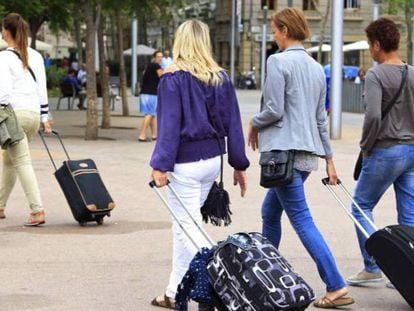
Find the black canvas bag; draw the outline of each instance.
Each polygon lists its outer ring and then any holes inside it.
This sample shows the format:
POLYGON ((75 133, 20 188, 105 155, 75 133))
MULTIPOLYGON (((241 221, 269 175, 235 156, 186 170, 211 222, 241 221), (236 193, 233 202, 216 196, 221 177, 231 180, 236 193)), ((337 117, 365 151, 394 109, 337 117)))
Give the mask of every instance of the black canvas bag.
POLYGON ((375 232, 371 236, 366 242, 365 247, 369 255, 373 257, 377 264, 410 306, 414 309, 414 227, 399 225, 391 225, 375 232))
POLYGON ((65 196, 74 217, 82 227, 88 222, 96 222, 101 225, 105 216, 110 216, 111 212, 115 205, 101 178, 93 159, 71 160, 64 146, 60 136, 56 130, 51 132, 57 136, 68 159, 63 162, 62 166, 57 168, 45 140, 43 132, 39 131, 39 134, 45 146, 55 170, 55 176, 65 196))
POLYGON ((260 185, 265 188, 271 188, 277 186, 285 185, 291 183, 293 179, 294 160, 295 154, 293 150, 279 151, 281 150, 272 150, 274 151, 264 152, 261 153, 259 163, 261 167, 260 181, 260 185))
POLYGON ((366 221, 375 231, 370 237, 367 232, 353 215, 350 209, 348 209, 342 200, 329 184, 329 179, 327 177, 321 181, 327 188, 352 220, 363 235, 367 238, 365 247, 369 255, 375 259, 376 263, 407 302, 414 310, 414 227, 399 225, 392 225, 379 230, 373 222, 368 217, 354 199, 347 189, 343 185, 338 179, 338 185, 346 195, 354 204, 358 211, 363 216, 366 221))

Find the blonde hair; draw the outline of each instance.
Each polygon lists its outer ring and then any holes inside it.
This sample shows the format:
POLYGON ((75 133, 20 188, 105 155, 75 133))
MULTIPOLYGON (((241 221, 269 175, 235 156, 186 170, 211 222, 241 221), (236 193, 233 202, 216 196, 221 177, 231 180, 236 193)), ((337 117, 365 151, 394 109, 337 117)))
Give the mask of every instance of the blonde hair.
POLYGON ((222 68, 216 63, 212 56, 211 48, 211 44, 208 25, 198 20, 189 20, 180 25, 176 32, 173 50, 173 60, 178 69, 189 72, 203 83, 213 85, 220 85, 223 81, 222 68))
POLYGON ((303 41, 310 36, 309 28, 305 18, 303 12, 297 9, 293 8, 286 8, 272 15, 272 21, 277 28, 281 31, 285 26, 288 31, 287 36, 292 39, 303 41))

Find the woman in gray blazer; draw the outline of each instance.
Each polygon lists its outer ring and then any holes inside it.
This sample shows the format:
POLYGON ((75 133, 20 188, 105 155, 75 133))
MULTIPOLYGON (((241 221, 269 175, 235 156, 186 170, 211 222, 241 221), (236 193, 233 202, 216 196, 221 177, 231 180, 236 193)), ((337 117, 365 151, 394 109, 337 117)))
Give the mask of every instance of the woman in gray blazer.
POLYGON ((304 183, 311 171, 318 169, 318 156, 326 160, 326 170, 330 184, 336 184, 337 180, 327 128, 327 118, 325 110, 325 78, 322 66, 307 54, 302 43, 310 34, 307 23, 301 11, 289 7, 272 16, 272 30, 274 39, 282 52, 270 56, 267 61, 267 75, 263 93, 262 110, 251 119, 249 131, 249 145, 255 151, 258 147, 261 152, 276 150, 295 150, 294 174, 292 183, 269 189, 262 206, 263 233, 278 248, 281 237, 281 215, 284 210, 303 244, 316 263, 321 278, 326 284, 326 295, 314 303, 315 307, 328 308, 352 304, 354 299, 345 296, 349 293, 345 283, 338 270, 333 256, 324 239, 313 221, 304 193, 304 183))

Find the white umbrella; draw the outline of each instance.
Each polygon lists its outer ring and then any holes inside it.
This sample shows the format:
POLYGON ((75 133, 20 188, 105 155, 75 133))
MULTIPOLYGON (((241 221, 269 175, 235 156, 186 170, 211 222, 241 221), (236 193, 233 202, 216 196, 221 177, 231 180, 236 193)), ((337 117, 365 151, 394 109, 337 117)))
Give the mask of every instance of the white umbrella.
MULTIPOLYGON (((141 44, 140 44, 138 45, 137 46, 137 54, 140 55, 151 55, 156 51, 155 49, 145 45, 141 44)), ((124 55, 132 55, 132 50, 131 48, 124 51, 123 52, 124 55)))
MULTIPOLYGON (((40 51, 44 51, 51 52, 53 48, 53 46, 42 41, 38 40, 36 40, 36 50, 40 51)), ((0 39, 0 50, 5 49, 6 49, 8 45, 7 44, 3 39, 0 39)), ((29 45, 30 47, 31 40, 30 38, 28 43, 29 45)))
POLYGON ((362 41, 357 41, 343 46, 343 52, 358 50, 367 50, 369 49, 369 45, 367 41, 365 40, 360 40, 362 41))
MULTIPOLYGON (((322 52, 330 52, 331 50, 331 46, 327 44, 322 44, 322 52)), ((308 52, 311 53, 318 52, 319 46, 314 46, 305 50, 308 52)))

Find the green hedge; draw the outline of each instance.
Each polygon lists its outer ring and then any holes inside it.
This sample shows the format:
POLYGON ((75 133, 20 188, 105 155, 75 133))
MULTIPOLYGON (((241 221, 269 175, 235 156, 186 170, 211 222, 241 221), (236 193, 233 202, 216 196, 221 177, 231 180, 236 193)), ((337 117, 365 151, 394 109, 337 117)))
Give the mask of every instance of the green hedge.
POLYGON ((59 67, 55 64, 46 69, 47 83, 47 88, 50 89, 54 88, 59 86, 61 81, 65 76, 67 73, 67 69, 60 67, 59 67))

